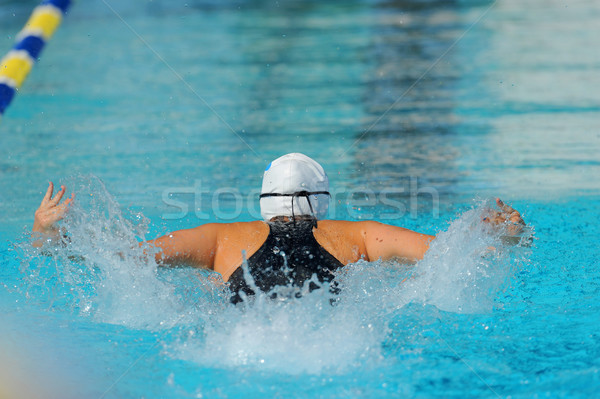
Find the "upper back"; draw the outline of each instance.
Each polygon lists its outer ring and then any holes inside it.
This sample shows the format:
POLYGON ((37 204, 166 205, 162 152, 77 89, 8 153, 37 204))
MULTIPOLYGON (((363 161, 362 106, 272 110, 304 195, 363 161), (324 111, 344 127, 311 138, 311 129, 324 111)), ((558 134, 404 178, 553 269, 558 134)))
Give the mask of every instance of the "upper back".
MULTIPOLYGON (((248 259, 261 247, 268 237, 270 230, 268 224, 262 221, 218 224, 217 243, 214 264, 214 270, 222 274, 224 281, 228 280, 230 275, 242 264, 244 257, 248 259)), ((318 222, 317 228, 313 229, 314 237, 321 246, 344 265, 358 260, 362 257, 367 257, 361 226, 362 222, 324 220, 318 222)))

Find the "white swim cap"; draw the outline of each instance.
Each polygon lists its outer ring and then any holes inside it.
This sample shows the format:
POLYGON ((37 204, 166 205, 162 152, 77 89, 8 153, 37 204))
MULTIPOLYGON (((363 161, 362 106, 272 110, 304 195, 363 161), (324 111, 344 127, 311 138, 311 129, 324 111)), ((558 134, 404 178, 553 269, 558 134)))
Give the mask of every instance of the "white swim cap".
POLYGON ((321 165, 306 155, 299 153, 290 153, 275 160, 268 165, 264 173, 260 200, 261 214, 264 220, 268 221, 277 216, 284 216, 289 217, 305 215, 313 216, 318 219, 324 219, 327 213, 329 202, 329 184, 327 175, 321 165))

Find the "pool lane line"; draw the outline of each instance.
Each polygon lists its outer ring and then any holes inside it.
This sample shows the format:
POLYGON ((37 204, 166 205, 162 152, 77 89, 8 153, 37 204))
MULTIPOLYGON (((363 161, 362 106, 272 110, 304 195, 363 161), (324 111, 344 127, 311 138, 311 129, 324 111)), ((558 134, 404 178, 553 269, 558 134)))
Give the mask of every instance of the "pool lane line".
POLYGON ((17 34, 15 43, 12 48, 0 61, 0 117, 2 116, 28 75, 48 40, 50 39, 60 24, 70 5, 72 0, 43 0, 33 11, 23 29, 17 34))

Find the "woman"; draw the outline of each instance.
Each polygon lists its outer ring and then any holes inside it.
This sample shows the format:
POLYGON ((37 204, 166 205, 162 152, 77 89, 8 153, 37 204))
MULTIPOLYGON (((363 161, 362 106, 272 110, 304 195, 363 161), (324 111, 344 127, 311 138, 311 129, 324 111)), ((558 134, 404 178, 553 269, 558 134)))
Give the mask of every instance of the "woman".
MULTIPOLYGON (((260 198, 262 221, 230 223, 212 223, 173 232, 149 242, 160 250, 155 254, 158 264, 183 264, 211 269, 221 274, 224 281, 228 281, 234 294, 233 303, 241 300, 240 293, 252 294, 257 288, 267 293, 275 286, 303 286, 308 280, 311 289, 318 287, 313 276, 320 282, 331 281, 335 270, 347 264, 363 259, 367 261, 397 259, 412 262, 422 259, 434 237, 402 228, 373 221, 352 221, 324 220, 329 204, 329 185, 326 173, 317 162, 303 154, 291 153, 276 159, 265 170, 260 198)), ((56 223, 64 217, 74 196, 60 203, 65 191, 65 186, 52 198, 54 184, 50 183, 46 194, 35 216, 33 230, 49 240, 58 235, 56 223)), ((518 211, 496 199, 501 212, 497 212, 491 221, 496 224, 510 221, 518 225, 525 225, 518 211)))

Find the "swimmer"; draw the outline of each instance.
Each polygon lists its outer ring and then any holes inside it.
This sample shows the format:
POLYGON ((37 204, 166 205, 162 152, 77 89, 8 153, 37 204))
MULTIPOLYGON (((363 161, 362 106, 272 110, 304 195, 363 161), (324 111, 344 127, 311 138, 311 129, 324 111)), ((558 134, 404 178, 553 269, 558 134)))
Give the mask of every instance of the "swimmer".
MULTIPOLYGON (((291 153, 274 160, 264 172, 260 201, 262 221, 227 223, 209 223, 195 228, 176 231, 148 242, 161 250, 154 255, 160 265, 185 265, 207 268, 221 274, 224 281, 229 283, 234 303, 242 300, 240 293, 253 294, 252 285, 267 293, 276 286, 292 286, 301 287, 309 280, 310 289, 317 288, 313 276, 321 283, 333 280, 335 270, 361 259, 368 261, 395 259, 407 263, 413 263, 423 258, 435 236, 423 234, 403 228, 374 221, 346 221, 325 219, 330 198, 328 177, 320 164, 303 154, 291 153), (247 283, 242 266, 246 259, 253 285, 247 283)), ((56 240, 59 236, 57 222, 64 217, 75 195, 60 203, 67 189, 63 185, 53 198, 53 185, 51 181, 35 217, 33 230, 47 240, 56 240)), ((500 211, 491 214, 482 221, 498 225, 511 221, 509 233, 516 236, 525 224, 518 211, 496 199, 500 211)), ((39 239, 34 245, 41 246, 39 239)))

